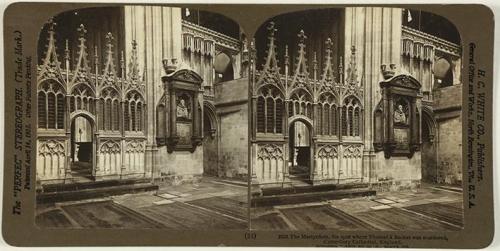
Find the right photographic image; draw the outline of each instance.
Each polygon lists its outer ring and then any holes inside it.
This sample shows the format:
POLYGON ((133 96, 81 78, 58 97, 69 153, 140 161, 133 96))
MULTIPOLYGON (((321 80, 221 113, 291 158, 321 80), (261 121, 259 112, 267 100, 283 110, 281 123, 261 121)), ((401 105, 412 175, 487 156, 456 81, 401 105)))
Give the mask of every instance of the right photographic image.
POLYGON ((460 35, 453 23, 441 16, 416 9, 369 7, 347 7, 309 10, 284 14, 271 18, 260 26, 250 46, 249 88, 250 104, 249 176, 251 180, 250 189, 250 229, 255 230, 426 231, 458 231, 463 228, 462 149, 463 132, 462 117, 462 51, 460 35))

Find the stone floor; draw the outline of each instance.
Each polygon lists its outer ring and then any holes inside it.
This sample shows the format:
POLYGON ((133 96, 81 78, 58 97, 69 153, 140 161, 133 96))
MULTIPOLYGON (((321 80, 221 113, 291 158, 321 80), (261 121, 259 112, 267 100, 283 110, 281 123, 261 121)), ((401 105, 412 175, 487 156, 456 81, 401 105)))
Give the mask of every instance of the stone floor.
POLYGON ((291 205, 284 205, 269 207, 259 207, 251 209, 251 229, 258 230, 348 230, 376 230, 433 231, 437 230, 448 231, 460 230, 463 226, 462 193, 454 189, 448 189, 444 187, 428 185, 422 185, 422 187, 416 190, 381 192, 371 197, 365 197, 291 205))
MULTIPOLYGON (((36 225, 43 228, 158 228, 183 230, 196 229, 248 229, 247 189, 246 182, 237 183, 211 178, 203 178, 199 183, 171 186, 161 186, 157 193, 149 193, 129 194, 89 200, 37 205, 36 225)), ((424 185, 417 190, 380 192, 376 196, 279 206, 251 208, 251 228, 257 230, 401 230, 407 231, 414 230, 431 231, 435 230, 454 231, 461 229, 463 225, 462 192, 456 190, 435 186, 424 185)))
POLYGON ((247 229, 247 186, 245 182, 226 181, 207 177, 203 177, 199 182, 172 186, 160 186, 159 192, 120 195, 90 200, 38 205, 37 209, 36 222, 39 227, 50 228, 146 228, 189 229, 247 229))

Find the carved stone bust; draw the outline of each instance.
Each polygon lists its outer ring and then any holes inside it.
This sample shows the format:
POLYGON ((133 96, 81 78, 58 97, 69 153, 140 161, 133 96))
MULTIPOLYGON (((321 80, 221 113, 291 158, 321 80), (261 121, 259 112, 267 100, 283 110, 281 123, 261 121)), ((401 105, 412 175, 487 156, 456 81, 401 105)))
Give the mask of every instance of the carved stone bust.
POLYGON ((184 98, 180 98, 179 102, 177 106, 177 118, 188 119, 190 118, 189 110, 188 109, 185 102, 184 98))
POLYGON ((407 120, 406 115, 403 109, 403 106, 400 104, 396 110, 394 112, 393 121, 394 119, 394 124, 399 125, 407 125, 407 120))

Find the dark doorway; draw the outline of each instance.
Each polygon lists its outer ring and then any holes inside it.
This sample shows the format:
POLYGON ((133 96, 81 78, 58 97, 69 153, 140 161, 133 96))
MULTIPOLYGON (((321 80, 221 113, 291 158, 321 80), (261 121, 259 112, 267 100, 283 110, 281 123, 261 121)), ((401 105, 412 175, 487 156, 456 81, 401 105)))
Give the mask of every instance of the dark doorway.
POLYGON ((204 131, 203 146, 203 167, 204 171, 203 175, 214 176, 218 176, 223 174, 219 174, 218 165, 218 138, 216 125, 216 121, 213 113, 206 107, 203 115, 204 122, 203 127, 204 131))
POLYGON ((438 172, 437 169, 437 160, 436 145, 434 131, 431 124, 428 119, 427 120, 425 115, 422 121, 422 151, 421 149, 422 157, 421 156, 422 162, 421 166, 422 174, 422 181, 428 183, 437 183, 438 172))
POLYGON ((94 156, 93 143, 93 127, 91 122, 86 118, 82 116, 78 116, 72 120, 71 129, 71 170, 72 176, 76 178, 91 179, 93 176, 93 160, 94 156))
POLYGON ((289 159, 290 167, 289 172, 291 181, 296 184, 305 183, 310 184, 311 168, 311 140, 310 129, 304 122, 300 121, 295 121, 290 125, 289 132, 289 159))

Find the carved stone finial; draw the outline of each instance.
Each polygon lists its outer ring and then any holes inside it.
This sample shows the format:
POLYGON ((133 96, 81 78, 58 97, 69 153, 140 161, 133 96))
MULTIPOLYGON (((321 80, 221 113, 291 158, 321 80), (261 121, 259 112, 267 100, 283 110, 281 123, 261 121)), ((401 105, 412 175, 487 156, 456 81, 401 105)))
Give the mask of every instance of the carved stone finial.
POLYGON ((275 33, 278 30, 275 27, 275 23, 271 21, 268 26, 267 29, 269 32, 269 37, 274 37, 275 33))
POLYGON ((45 57, 43 61, 44 68, 60 68, 60 62, 58 58, 56 44, 55 28, 56 24, 52 18, 50 18, 47 22, 47 32, 48 34, 47 39, 47 43, 46 47, 47 49, 45 52, 45 57))
MULTIPOLYGON (((55 36, 55 27, 57 24, 58 23, 54 22, 53 18, 50 18, 47 23, 48 27, 48 37, 47 39, 48 43, 47 47, 53 47, 54 50, 55 48, 56 41, 55 36)), ((49 52, 50 50, 46 51, 49 52)))
POLYGON ((79 34, 79 39, 83 39, 81 38, 85 39, 85 35, 87 32, 86 28, 85 28, 84 24, 80 24, 80 25, 77 29, 77 30, 79 34))
POLYGON ((94 46, 94 63, 97 67, 98 63, 98 59, 99 61, 98 55, 98 51, 97 46, 94 46))
POLYGON ((105 37, 106 41, 106 46, 108 51, 111 51, 113 47, 113 42, 114 38, 111 32, 108 32, 105 37))
POLYGON ((298 45, 299 49, 298 54, 296 58, 295 71, 295 77, 307 78, 309 74, 308 71, 307 67, 308 67, 307 63, 306 54, 306 49, 305 51, 306 46, 305 41, 307 37, 302 29, 297 36, 298 36, 299 40, 298 45))
POLYGON ((284 57, 285 65, 288 66, 289 64, 289 58, 288 45, 285 45, 285 53, 284 57))
POLYGON ((318 62, 317 59, 317 54, 315 50, 313 53, 313 60, 312 64, 313 62, 313 68, 315 72, 317 69, 318 62))
POLYGON ((278 61, 276 57, 276 48, 274 35, 277 30, 275 26, 274 22, 270 22, 267 28, 269 32, 268 39, 267 54, 265 58, 265 62, 263 66, 264 71, 270 71, 275 73, 279 72, 278 61))
POLYGON ((52 16, 51 18, 49 18, 47 22, 48 24, 48 31, 50 32, 54 32, 55 28, 55 27, 57 24, 54 20, 52 16))
POLYGON ((86 35, 87 31, 84 25, 80 24, 81 25, 77 28, 78 36, 78 42, 79 40, 78 49, 78 56, 76 66, 77 71, 87 72, 89 69, 89 65, 87 57, 88 53, 87 52, 86 39, 86 35))
POLYGON ((325 42, 325 62, 323 72, 322 80, 327 81, 335 80, 334 72, 333 68, 332 59, 332 47, 333 43, 331 39, 332 38, 327 38, 325 42))
POLYGON ((313 68, 314 78, 316 81, 317 77, 317 65, 318 67, 317 54, 315 50, 313 53, 313 68))
POLYGON ((333 44, 333 43, 331 38, 329 36, 325 42, 326 49, 327 53, 329 50, 330 52, 333 44))
POLYGON ((125 62, 124 57, 124 52, 122 49, 120 56, 120 64, 122 68, 126 67, 124 65, 125 62))
POLYGON ((348 68, 347 69, 347 82, 352 85, 356 85, 358 82, 357 77, 357 69, 356 54, 356 50, 355 46, 351 46, 351 56, 348 68))
POLYGON ((124 78, 126 77, 125 70, 125 64, 124 53, 122 49, 120 56, 120 63, 121 73, 121 77, 124 78))
POLYGON ((112 76, 116 76, 116 71, 114 62, 113 49, 113 42, 114 38, 111 32, 108 32, 105 37, 106 39, 106 61, 104 71, 104 75, 112 76))
POLYGON ((300 30, 299 34, 297 35, 299 39, 299 44, 305 44, 305 39, 306 41, 307 37, 305 34, 304 30, 300 30))
POLYGON ((69 53, 70 53, 69 50, 69 42, 67 38, 65 41, 65 51, 64 49, 65 55, 65 60, 68 61, 69 61, 70 56, 69 53))
POLYGON ((248 40, 246 36, 242 33, 240 34, 241 52, 246 53, 248 53, 248 40))
POLYGON ((340 55, 338 67, 339 81, 341 84, 343 81, 343 74, 344 76, 343 69, 343 57, 341 56, 340 55))
POLYGON ((136 40, 132 40, 131 45, 132 45, 132 49, 130 53, 130 57, 128 67, 128 78, 134 80, 138 80, 140 79, 139 72, 139 66, 137 52, 137 44, 136 40))
POLYGON ((250 50, 249 55, 250 53, 249 57, 252 64, 254 61, 255 63, 256 55, 255 39, 254 37, 250 43, 250 50))

